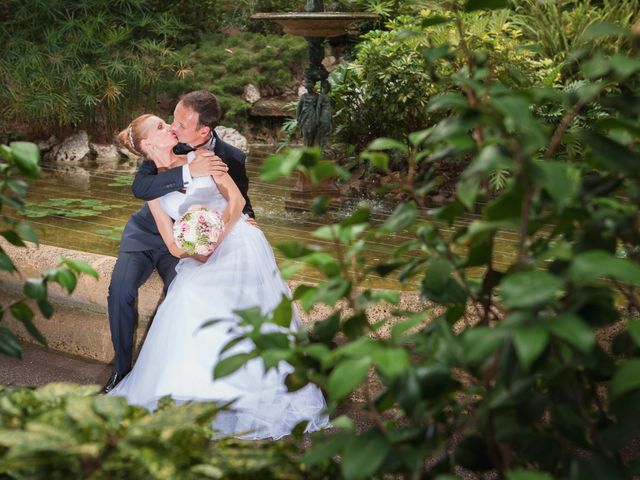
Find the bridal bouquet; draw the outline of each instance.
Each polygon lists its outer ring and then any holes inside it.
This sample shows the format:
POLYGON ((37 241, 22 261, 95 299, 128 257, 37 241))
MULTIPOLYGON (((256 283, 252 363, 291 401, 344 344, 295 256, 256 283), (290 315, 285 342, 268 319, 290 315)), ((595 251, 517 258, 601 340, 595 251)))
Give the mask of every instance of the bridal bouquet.
POLYGON ((194 254, 209 255, 214 249, 219 239, 224 227, 224 223, 221 216, 218 212, 212 211, 200 205, 194 205, 174 223, 173 232, 177 246, 189 254, 194 254))

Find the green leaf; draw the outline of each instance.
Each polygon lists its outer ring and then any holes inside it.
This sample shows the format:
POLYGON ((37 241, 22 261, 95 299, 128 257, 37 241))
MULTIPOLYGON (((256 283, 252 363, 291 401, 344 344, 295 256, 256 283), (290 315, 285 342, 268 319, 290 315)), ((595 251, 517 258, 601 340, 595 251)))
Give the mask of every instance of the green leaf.
POLYGON ((231 374, 243 366, 248 361, 256 357, 256 352, 251 352, 249 353, 241 353, 224 358, 217 363, 214 369, 214 379, 218 379, 227 376, 231 374))
POLYGON ((40 300, 46 299, 47 295, 47 288, 42 278, 37 279, 31 278, 26 280, 23 287, 23 291, 26 296, 33 299, 40 300))
POLYGON ((595 338, 593 330, 581 318, 574 314, 563 314, 554 319, 549 322, 549 328, 553 334, 571 344, 584 353, 589 353, 595 344, 595 338))
POLYGON ((378 138, 369 144, 368 149, 373 151, 380 150, 386 150, 393 149, 400 150, 401 152, 406 154, 408 151, 408 147, 403 143, 397 140, 389 138, 378 138))
POLYGON ((640 359, 635 359, 625 362, 616 372, 611 383, 611 394, 614 399, 630 391, 640 388, 640 359))
POLYGON ((38 244, 38 239, 36 233, 28 222, 20 221, 14 226, 15 230, 22 239, 28 241, 38 244))
POLYGON ((372 352, 373 359, 377 367, 388 377, 396 377, 402 374, 410 365, 408 351, 402 348, 384 348, 382 349, 377 349, 372 352))
POLYGON ((640 319, 637 318, 629 320, 628 325, 628 330, 631 337, 636 345, 640 348, 640 319))
POLYGON ((549 335, 547 331, 541 327, 537 326, 533 326, 525 327, 523 326, 516 329, 513 334, 514 346, 520 362, 525 370, 528 370, 531 365, 539 356, 543 352, 547 345, 549 340, 549 335))
POLYGON ((368 374, 372 361, 370 357, 366 356, 353 359, 348 359, 340 363, 331 374, 328 381, 327 389, 330 396, 333 401, 339 401, 348 395, 357 387, 361 384, 368 374))
POLYGON ((406 228, 412 224, 418 216, 418 210, 413 203, 402 203, 397 207, 380 228, 381 232, 388 233, 396 232, 406 228))
POLYGON ((468 0, 465 5, 465 11, 470 12, 476 10, 484 9, 488 10, 495 9, 508 8, 508 0, 468 0))
POLYGON ((448 260, 437 258, 430 263, 423 280, 421 292, 427 298, 435 302, 446 305, 466 303, 467 293, 457 280, 452 277, 453 267, 448 260))
POLYGON ((316 444, 314 443, 313 448, 306 452, 301 459, 302 464, 311 464, 311 465, 319 463, 328 459, 339 453, 345 446, 349 440, 351 440, 352 436, 348 434, 338 433, 333 435, 326 441, 316 444))
POLYGON ((568 271, 567 275, 570 280, 578 284, 583 284, 591 282, 595 279, 609 277, 630 284, 640 285, 640 266, 627 259, 619 258, 608 252, 603 250, 594 250, 579 254, 574 259, 568 271))
POLYGON ((382 433, 375 430, 370 430, 365 433, 360 435, 351 437, 349 442, 344 449, 341 468, 345 480, 362 480, 370 478, 381 466, 390 450, 390 446, 388 440, 382 433))
POLYGON ((592 131, 584 131, 579 135, 585 143, 590 147, 593 154, 603 166, 615 172, 620 172, 632 178, 640 178, 640 168, 637 167, 640 165, 640 157, 623 145, 615 141, 608 137, 592 131))
POLYGON ((32 309, 23 302, 18 302, 10 306, 10 311, 13 316, 22 323, 31 336, 44 346, 47 346, 47 342, 45 338, 33 323, 34 313, 32 309))
POLYGON ((379 169, 384 172, 389 172, 389 157, 387 153, 376 151, 365 151, 361 154, 361 158, 369 161, 372 166, 379 169))
POLYGON ((449 110, 454 110, 466 108, 468 105, 467 99, 463 96, 457 93, 448 92, 433 96, 428 103, 428 111, 449 110))
POLYGON ((551 301, 560 289, 564 286, 564 282, 556 276, 544 271, 534 270, 519 272, 505 276, 500 285, 500 295, 506 307, 511 308, 527 308, 551 301))
POLYGON ((340 311, 335 312, 328 317, 321 321, 315 323, 314 328, 314 333, 318 338, 322 342, 328 342, 332 340, 335 335, 338 331, 340 326, 340 311))
POLYGON ((54 312, 54 308, 47 300, 41 299, 42 300, 37 300, 37 304, 40 310, 40 311, 45 318, 51 318, 54 312))
POLYGON ((472 180, 462 180, 457 183, 456 188, 456 194, 461 203, 467 208, 467 210, 473 211, 475 203, 476 198, 480 190, 480 185, 478 180, 470 179, 472 180))
POLYGON ((75 275, 71 270, 64 268, 58 268, 55 275, 54 280, 58 283, 71 294, 75 288, 77 283, 77 279, 75 275))
POLYGON ((567 163, 551 161, 544 161, 537 164, 544 174, 540 183, 547 191, 556 203, 559 208, 565 208, 576 197, 579 191, 580 185, 579 181, 580 177, 579 170, 575 167, 567 163))
POLYGON ((506 472, 507 480, 553 480, 553 477, 547 473, 543 472, 528 470, 520 469, 515 470, 510 470, 506 472))
POLYGON ((0 270, 9 271, 14 271, 17 269, 16 268, 13 262, 9 256, 2 250, 0 250, 0 270))
POLYGON ((462 341, 465 361, 471 363, 481 363, 496 350, 502 346, 506 336, 505 332, 496 328, 484 327, 475 327, 468 330, 463 334, 462 341))
POLYGON ((583 32, 578 43, 583 43, 590 42, 598 38, 616 36, 625 36, 629 34, 629 31, 617 24, 611 22, 601 21, 597 21, 590 24, 583 32))
POLYGON ((293 312, 292 307, 292 303, 289 298, 283 297, 279 305, 274 309, 273 314, 272 322, 277 325, 287 328, 291 327, 292 315, 293 312))
POLYGON ((0 324, 0 353, 16 358, 21 358, 22 349, 19 341, 15 335, 6 327, 0 324))
POLYGON ((29 142, 12 142, 10 145, 14 162, 20 171, 29 178, 34 179, 39 178, 41 172, 39 164, 40 154, 38 147, 34 144, 29 142))
POLYGON ((80 273, 84 273, 93 277, 97 280, 99 277, 97 271, 85 262, 75 260, 64 257, 59 257, 59 265, 63 264, 67 266, 75 272, 80 273))

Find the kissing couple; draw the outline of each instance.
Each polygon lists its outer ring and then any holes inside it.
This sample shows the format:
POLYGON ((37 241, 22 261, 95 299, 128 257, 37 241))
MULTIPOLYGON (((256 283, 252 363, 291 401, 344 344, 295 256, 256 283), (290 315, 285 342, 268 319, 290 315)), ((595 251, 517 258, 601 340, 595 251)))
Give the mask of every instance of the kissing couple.
MULTIPOLYGON (((230 410, 219 413, 213 425, 217 433, 248 439, 279 438, 290 433, 299 422, 308 421, 306 431, 314 431, 327 426, 326 405, 320 389, 311 384, 295 392, 288 392, 283 379, 294 369, 285 362, 266 372, 261 358, 253 359, 229 376, 213 380, 214 366, 225 356, 251 351, 254 345, 247 338, 221 354, 222 348, 237 336, 231 330, 240 320, 233 312, 258 306, 264 314, 272 311, 290 291, 281 277, 270 245, 253 219, 254 215, 247 193, 248 185, 243 152, 220 139, 214 131, 221 118, 221 109, 215 96, 205 90, 185 94, 176 106, 172 126, 151 113, 137 117, 118 136, 121 143, 133 153, 145 157, 136 175, 132 188, 136 196, 145 200, 145 205, 131 217, 125 228, 109 291, 108 306, 112 339, 116 356, 116 368, 104 390, 110 395, 126 397, 128 403, 154 410, 160 397, 170 396, 177 402, 195 401, 234 402, 230 410), (215 249, 209 256, 189 255, 179 247, 173 234, 173 223, 195 205, 220 213, 224 226, 215 249), (134 367, 131 370, 136 301, 139 289, 155 268, 159 270, 167 292, 153 320, 134 367), (201 328, 210 319, 222 319, 218 323, 201 328), (179 154, 191 150, 191 145, 198 148, 187 155, 179 154)), ((291 329, 299 328, 299 318, 294 307, 291 329)))

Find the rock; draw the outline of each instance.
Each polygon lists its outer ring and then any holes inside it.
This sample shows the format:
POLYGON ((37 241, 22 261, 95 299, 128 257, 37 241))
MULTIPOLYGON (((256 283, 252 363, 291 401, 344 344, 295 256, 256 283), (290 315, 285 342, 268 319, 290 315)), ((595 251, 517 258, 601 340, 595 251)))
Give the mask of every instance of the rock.
POLYGON ((260 117, 295 117, 295 111, 288 108, 288 106, 291 102, 291 100, 282 100, 262 98, 251 107, 250 115, 260 117))
POLYGON ((260 100, 261 96, 259 89, 253 84, 249 84, 244 87, 243 95, 242 97, 247 103, 253 104, 260 100))
POLYGON ((335 56, 327 56, 329 57, 324 57, 322 61, 323 66, 328 70, 326 71, 332 72, 338 66, 338 62, 335 56))
POLYGON ((121 155, 116 146, 112 144, 102 144, 90 143, 90 149, 96 156, 96 162, 101 163, 116 164, 121 160, 121 155))
POLYGON ((308 92, 307 88, 303 85, 299 85, 298 92, 297 91, 298 97, 300 97, 306 93, 308 93, 308 92))
POLYGON ((119 149, 118 147, 118 152, 128 159, 128 160, 133 162, 137 164, 138 162, 142 157, 139 156, 130 151, 127 148, 121 147, 119 149))
POLYGON ((218 126, 215 130, 219 137, 224 141, 238 148, 247 154, 249 150, 248 146, 248 142, 246 138, 236 130, 232 128, 222 126, 218 126))
POLYGON ((48 140, 40 140, 36 142, 36 144, 42 155, 48 152, 55 146, 59 143, 59 141, 55 135, 51 135, 48 140))
POLYGON ((80 131, 67 138, 59 145, 51 149, 48 156, 53 162, 60 163, 79 163, 83 160, 90 154, 89 141, 87 133, 84 131, 80 131))

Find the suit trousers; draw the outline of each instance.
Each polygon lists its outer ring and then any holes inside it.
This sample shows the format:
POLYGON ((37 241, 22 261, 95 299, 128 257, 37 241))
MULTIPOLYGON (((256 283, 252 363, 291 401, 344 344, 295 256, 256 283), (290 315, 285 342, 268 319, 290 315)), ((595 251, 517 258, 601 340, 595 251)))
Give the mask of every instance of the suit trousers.
POLYGON ((111 334, 115 355, 115 370, 120 374, 125 374, 131 369, 132 363, 134 336, 134 330, 137 322, 136 305, 139 288, 149 277, 156 267, 164 283, 164 290, 165 294, 176 273, 175 268, 179 260, 164 249, 128 252, 120 251, 112 275, 109 287, 108 302, 108 311, 111 334))

